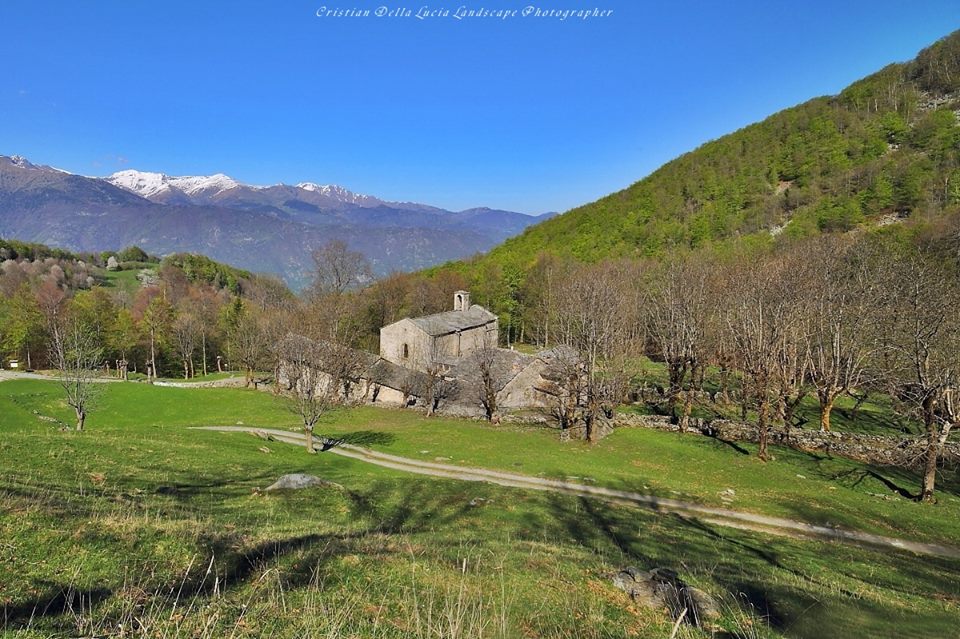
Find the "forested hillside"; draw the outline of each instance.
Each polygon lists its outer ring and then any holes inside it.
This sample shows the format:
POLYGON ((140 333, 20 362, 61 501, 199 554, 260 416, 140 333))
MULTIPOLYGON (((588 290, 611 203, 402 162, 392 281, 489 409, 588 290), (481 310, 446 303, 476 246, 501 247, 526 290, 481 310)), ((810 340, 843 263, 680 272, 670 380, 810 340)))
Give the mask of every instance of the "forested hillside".
POLYGON ((473 282, 480 301, 496 308, 509 321, 516 321, 521 287, 527 273, 543 253, 593 262, 610 257, 661 257, 680 251, 728 245, 739 237, 754 245, 771 246, 801 237, 908 222, 922 225, 960 207, 960 32, 956 32, 921 52, 912 62, 891 65, 843 90, 839 95, 812 99, 703 146, 674 160, 628 188, 537 225, 475 260, 450 264, 430 272, 455 270, 473 282))

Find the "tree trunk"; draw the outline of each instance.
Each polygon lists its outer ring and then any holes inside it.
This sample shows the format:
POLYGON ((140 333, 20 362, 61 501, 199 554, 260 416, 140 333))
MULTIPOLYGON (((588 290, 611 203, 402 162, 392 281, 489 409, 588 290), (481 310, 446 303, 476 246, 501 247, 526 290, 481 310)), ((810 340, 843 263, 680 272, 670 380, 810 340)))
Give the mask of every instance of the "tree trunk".
POLYGON ((245 388, 248 388, 252 384, 253 378, 253 372, 251 368, 247 367, 245 371, 245 388))
POLYGON ((835 399, 833 396, 820 396, 820 432, 830 432, 831 428, 831 414, 835 399))
POLYGON ((758 411, 758 436, 759 442, 758 457, 764 462, 768 461, 767 443, 768 435, 768 421, 769 403, 766 398, 761 398, 759 402, 758 411))
POLYGON ((207 370, 207 363, 206 340, 205 332, 201 337, 202 345, 202 358, 203 360, 202 365, 202 369, 204 377, 206 377, 208 373, 207 370))
POLYGON ((151 368, 153 377, 157 377, 157 370, 155 358, 155 336, 153 331, 151 329, 150 340, 151 362, 151 368))
POLYGON ((183 361, 184 369, 184 379, 189 379, 189 366, 188 362, 185 358, 183 361))
POLYGON ((919 497, 920 501, 930 503, 934 501, 934 496, 936 476, 936 471, 940 449, 940 439, 936 421, 935 409, 936 401, 931 394, 924 398, 922 405, 924 421, 928 436, 928 444, 926 453, 925 468, 921 493, 919 497))
POLYGON ((83 431, 85 423, 85 411, 79 409, 76 410, 77 423, 76 430, 79 431, 83 431))
POLYGON ((308 453, 313 454, 317 452, 314 447, 313 432, 313 426, 305 426, 304 428, 306 447, 308 453))
POLYGON ((937 466, 940 450, 939 439, 935 429, 931 428, 928 434, 928 443, 922 489, 920 496, 920 501, 929 503, 934 501, 934 496, 937 466))
POLYGON ((679 429, 681 433, 685 432, 689 425, 690 417, 692 410, 694 389, 688 388, 684 395, 683 408, 679 424, 679 429))

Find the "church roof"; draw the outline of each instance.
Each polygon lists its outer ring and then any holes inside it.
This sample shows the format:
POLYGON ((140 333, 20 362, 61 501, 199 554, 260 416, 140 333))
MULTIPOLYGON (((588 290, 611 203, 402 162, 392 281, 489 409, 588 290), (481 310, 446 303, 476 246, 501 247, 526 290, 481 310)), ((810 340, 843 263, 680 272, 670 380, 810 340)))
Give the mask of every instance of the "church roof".
POLYGON ((434 337, 483 326, 497 319, 497 316, 479 305, 472 305, 467 311, 450 311, 409 319, 416 325, 429 335, 434 337))

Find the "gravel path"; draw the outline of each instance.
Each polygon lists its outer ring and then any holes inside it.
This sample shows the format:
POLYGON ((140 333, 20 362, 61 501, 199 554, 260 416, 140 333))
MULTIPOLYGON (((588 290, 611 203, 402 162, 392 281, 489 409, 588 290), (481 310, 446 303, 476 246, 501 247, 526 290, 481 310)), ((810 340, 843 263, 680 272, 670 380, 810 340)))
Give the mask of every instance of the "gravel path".
MULTIPOLYGON (((795 520, 718 508, 646 494, 485 469, 422 461, 393 455, 347 444, 341 444, 326 451, 342 456, 405 472, 465 481, 482 481, 505 486, 601 498, 611 501, 646 507, 654 510, 694 516, 703 521, 723 526, 796 538, 845 541, 857 544, 900 549, 923 555, 955 559, 960 558, 960 548, 883 536, 860 531, 828 527, 795 520)), ((225 432, 244 432, 274 439, 285 443, 303 446, 305 442, 303 435, 290 431, 240 426, 215 426, 196 429, 225 432)))

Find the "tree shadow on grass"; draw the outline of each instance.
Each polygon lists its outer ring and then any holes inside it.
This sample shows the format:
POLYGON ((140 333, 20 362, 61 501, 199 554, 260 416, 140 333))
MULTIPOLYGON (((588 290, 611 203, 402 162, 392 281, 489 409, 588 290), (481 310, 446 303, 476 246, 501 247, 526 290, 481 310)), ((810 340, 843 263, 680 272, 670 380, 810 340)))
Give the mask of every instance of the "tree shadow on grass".
MULTIPOLYGON (((398 535, 414 535, 437 528, 460 529, 460 519, 472 509, 462 492, 437 490, 434 479, 404 482, 388 481, 377 482, 365 490, 340 493, 353 514, 350 519, 361 524, 349 531, 321 532, 280 536, 250 544, 242 533, 214 530, 202 534, 195 542, 199 555, 185 574, 167 575, 156 581, 134 584, 147 593, 152 603, 142 605, 162 609, 172 607, 178 599, 206 600, 256 585, 269 568, 278 568, 284 588, 298 588, 320 583, 328 587, 345 577, 334 566, 336 560, 346 555, 362 555, 369 558, 405 552, 402 545, 385 543, 383 539, 398 535)), ((98 604, 107 602, 105 616, 97 622, 104 626, 122 621, 110 618, 112 607, 108 605, 115 593, 121 597, 119 584, 106 583, 88 591, 75 591, 69 585, 41 582, 43 595, 2 608, 7 629, 33 627, 68 632, 74 630, 73 611, 89 615, 98 604)), ((445 542, 432 540, 431 551, 445 549, 445 542)), ((285 500, 293 496, 279 494, 269 499, 285 500)))
POLYGON ((734 441, 721 438, 717 436, 712 436, 711 439, 729 447, 738 453, 742 455, 749 456, 751 452, 734 441))
POLYGON ((2 611, 3 629, 16 629, 30 626, 34 620, 62 615, 73 612, 88 611, 94 606, 108 599, 115 591, 107 588, 94 588, 86 590, 78 590, 69 585, 46 581, 42 581, 36 589, 42 589, 42 593, 34 598, 11 606, 3 606, 2 611))
POLYGON ((348 444, 356 446, 367 447, 377 445, 388 445, 393 443, 396 439, 395 435, 377 431, 366 430, 362 431, 356 431, 335 436, 328 436, 320 438, 322 443, 321 448, 325 451, 343 444, 348 444))

